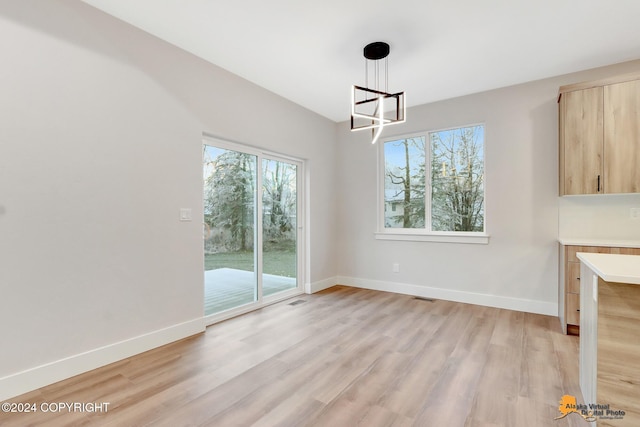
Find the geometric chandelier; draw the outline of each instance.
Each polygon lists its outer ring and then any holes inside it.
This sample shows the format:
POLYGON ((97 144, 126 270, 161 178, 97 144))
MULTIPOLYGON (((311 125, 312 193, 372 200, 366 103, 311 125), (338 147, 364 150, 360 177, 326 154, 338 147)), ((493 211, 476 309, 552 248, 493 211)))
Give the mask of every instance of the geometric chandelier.
POLYGON ((352 89, 351 104, 351 131, 372 129, 372 145, 376 142, 380 136, 384 127, 406 121, 405 111, 406 107, 405 92, 388 93, 388 55, 390 51, 389 45, 384 42, 374 42, 366 45, 363 51, 365 59, 365 87, 354 85, 352 89), (373 88, 369 87, 369 73, 372 65, 372 84, 373 88), (380 62, 384 58, 384 77, 380 69, 380 62), (379 87, 381 79, 384 83, 384 88, 379 87))

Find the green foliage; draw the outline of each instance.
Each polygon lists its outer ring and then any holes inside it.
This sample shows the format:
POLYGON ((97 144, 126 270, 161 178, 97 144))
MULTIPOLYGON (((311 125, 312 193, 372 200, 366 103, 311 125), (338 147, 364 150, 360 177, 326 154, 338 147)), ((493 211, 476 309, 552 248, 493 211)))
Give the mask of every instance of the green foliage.
POLYGON ((204 146, 204 219, 207 236, 205 240, 205 250, 208 254, 233 252, 242 253, 253 251, 256 228, 256 211, 258 192, 256 186, 258 181, 257 173, 261 173, 262 220, 263 240, 265 246, 282 246, 295 251, 297 202, 297 170, 295 165, 280 161, 264 159, 259 170, 256 156, 210 146, 204 146), (287 242, 295 242, 292 248, 287 242))
POLYGON ((205 181, 205 218, 210 228, 227 230, 231 236, 225 247, 230 250, 249 250, 253 244, 253 238, 254 208, 256 195, 255 180, 256 161, 255 156, 228 150, 219 155, 210 161, 212 172, 205 181))
POLYGON ((296 203, 297 199, 296 188, 296 167, 290 164, 273 160, 263 160, 263 167, 262 183, 263 191, 262 195, 263 211, 263 230, 264 238, 270 240, 275 240, 291 238, 295 238, 296 203))

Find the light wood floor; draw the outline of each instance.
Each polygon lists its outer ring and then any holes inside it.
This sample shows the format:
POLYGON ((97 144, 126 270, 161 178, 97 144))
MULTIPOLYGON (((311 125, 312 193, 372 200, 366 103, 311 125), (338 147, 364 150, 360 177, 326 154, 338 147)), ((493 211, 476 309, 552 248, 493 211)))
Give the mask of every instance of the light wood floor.
POLYGON ((444 301, 427 302, 402 295, 338 286, 317 294, 306 295, 209 327, 205 333, 93 371, 12 399, 16 402, 111 402, 107 414, 68 413, 0 414, 1 426, 51 425, 162 426, 447 426, 555 427, 589 425, 575 413, 556 421, 560 397, 568 393, 582 402, 578 384, 578 338, 561 334, 558 318, 444 301))

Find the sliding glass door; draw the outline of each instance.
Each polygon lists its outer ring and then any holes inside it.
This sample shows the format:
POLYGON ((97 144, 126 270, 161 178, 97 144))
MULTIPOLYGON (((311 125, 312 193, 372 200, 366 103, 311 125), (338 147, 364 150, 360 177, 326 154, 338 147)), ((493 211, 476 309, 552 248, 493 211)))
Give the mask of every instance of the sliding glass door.
POLYGON ((214 318, 228 317, 301 292, 301 266, 300 260, 301 229, 300 213, 301 163, 221 141, 206 140, 203 149, 204 207, 205 305, 205 315, 214 318))
POLYGON ((257 157, 246 153, 205 145, 204 150, 204 217, 205 231, 205 315, 211 314, 257 301, 258 285, 257 281, 255 236, 256 232, 257 179, 256 174, 257 157))
POLYGON ((293 163, 271 159, 262 159, 262 251, 263 269, 262 278, 263 294, 266 296, 297 287, 297 236, 298 232, 297 219, 297 166, 293 163))

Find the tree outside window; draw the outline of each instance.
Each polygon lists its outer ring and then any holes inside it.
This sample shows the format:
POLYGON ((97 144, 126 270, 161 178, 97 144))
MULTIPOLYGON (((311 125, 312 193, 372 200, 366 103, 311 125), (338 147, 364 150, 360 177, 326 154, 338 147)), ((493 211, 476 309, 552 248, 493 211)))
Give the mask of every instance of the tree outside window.
POLYGON ((424 135, 389 140, 384 143, 384 228, 395 229, 420 229, 427 232, 484 232, 484 125, 475 125, 460 128, 429 132, 424 135))

